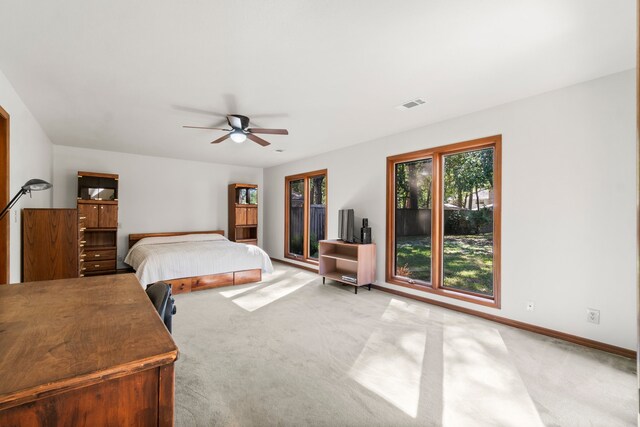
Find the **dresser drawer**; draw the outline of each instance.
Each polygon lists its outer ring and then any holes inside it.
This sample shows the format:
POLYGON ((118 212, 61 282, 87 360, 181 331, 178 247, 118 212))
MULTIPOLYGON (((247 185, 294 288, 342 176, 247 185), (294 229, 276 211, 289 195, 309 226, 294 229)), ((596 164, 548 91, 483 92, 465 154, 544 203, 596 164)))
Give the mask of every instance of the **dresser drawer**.
POLYGON ((102 260, 98 261, 92 260, 86 260, 83 267, 85 272, 99 271, 110 270, 115 270, 116 266, 115 260, 102 260))
POLYGON ((85 256, 84 258, 86 262, 93 260, 112 260, 116 259, 116 249, 108 249, 106 250, 85 250, 85 256))

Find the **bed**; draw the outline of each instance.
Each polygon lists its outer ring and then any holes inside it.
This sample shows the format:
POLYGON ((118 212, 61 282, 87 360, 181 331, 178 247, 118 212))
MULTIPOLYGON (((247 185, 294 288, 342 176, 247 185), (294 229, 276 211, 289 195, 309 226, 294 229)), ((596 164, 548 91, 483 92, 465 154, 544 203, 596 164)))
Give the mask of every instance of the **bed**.
POLYGON ((129 235, 129 251, 124 261, 133 268, 142 286, 162 280, 171 285, 174 294, 225 286, 257 282, 262 280, 262 273, 270 273, 274 270, 271 261, 266 253, 258 247, 229 241, 222 230, 194 232, 146 233, 129 235))

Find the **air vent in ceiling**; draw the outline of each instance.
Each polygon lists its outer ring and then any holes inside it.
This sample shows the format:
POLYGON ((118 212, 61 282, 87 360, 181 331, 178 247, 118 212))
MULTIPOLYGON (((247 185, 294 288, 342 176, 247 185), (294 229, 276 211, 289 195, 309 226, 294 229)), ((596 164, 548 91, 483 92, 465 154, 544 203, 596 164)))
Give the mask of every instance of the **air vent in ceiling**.
POLYGON ((416 99, 405 102, 397 106, 396 105, 396 109, 401 110, 406 110, 417 107, 423 104, 425 104, 425 100, 421 98, 416 98, 416 99))

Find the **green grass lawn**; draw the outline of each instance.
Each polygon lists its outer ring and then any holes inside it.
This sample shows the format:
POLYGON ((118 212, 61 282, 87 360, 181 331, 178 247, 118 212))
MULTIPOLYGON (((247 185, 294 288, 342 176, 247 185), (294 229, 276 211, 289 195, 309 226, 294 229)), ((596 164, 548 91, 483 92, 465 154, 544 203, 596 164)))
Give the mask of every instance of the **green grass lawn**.
MULTIPOLYGON (((492 233, 485 234, 453 236, 445 236, 444 243, 444 286, 457 289, 488 295, 493 295, 493 246, 492 233)), ((397 238, 396 252, 397 256, 397 269, 396 274, 414 279, 431 282, 431 243, 430 238, 415 236, 397 238)))

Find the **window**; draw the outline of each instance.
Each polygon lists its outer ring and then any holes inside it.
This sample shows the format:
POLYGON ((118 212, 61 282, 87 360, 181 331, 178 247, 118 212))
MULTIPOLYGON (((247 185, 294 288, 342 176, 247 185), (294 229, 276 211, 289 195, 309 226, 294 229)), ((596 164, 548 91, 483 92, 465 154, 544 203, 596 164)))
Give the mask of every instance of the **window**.
POLYGON ((386 276, 387 282, 495 307, 500 307, 500 234, 501 136, 494 136, 395 156, 387 157, 387 231, 386 276))
POLYGON ((395 251, 396 255, 395 272, 397 276, 415 279, 425 283, 431 282, 431 271, 432 267, 431 252, 432 241, 431 236, 432 167, 432 158, 426 158, 420 160, 397 163, 395 167, 396 197, 395 218, 395 251))
POLYGON ((322 170, 285 177, 285 257, 317 264, 318 254, 318 242, 326 238, 327 218, 327 170, 322 170))

